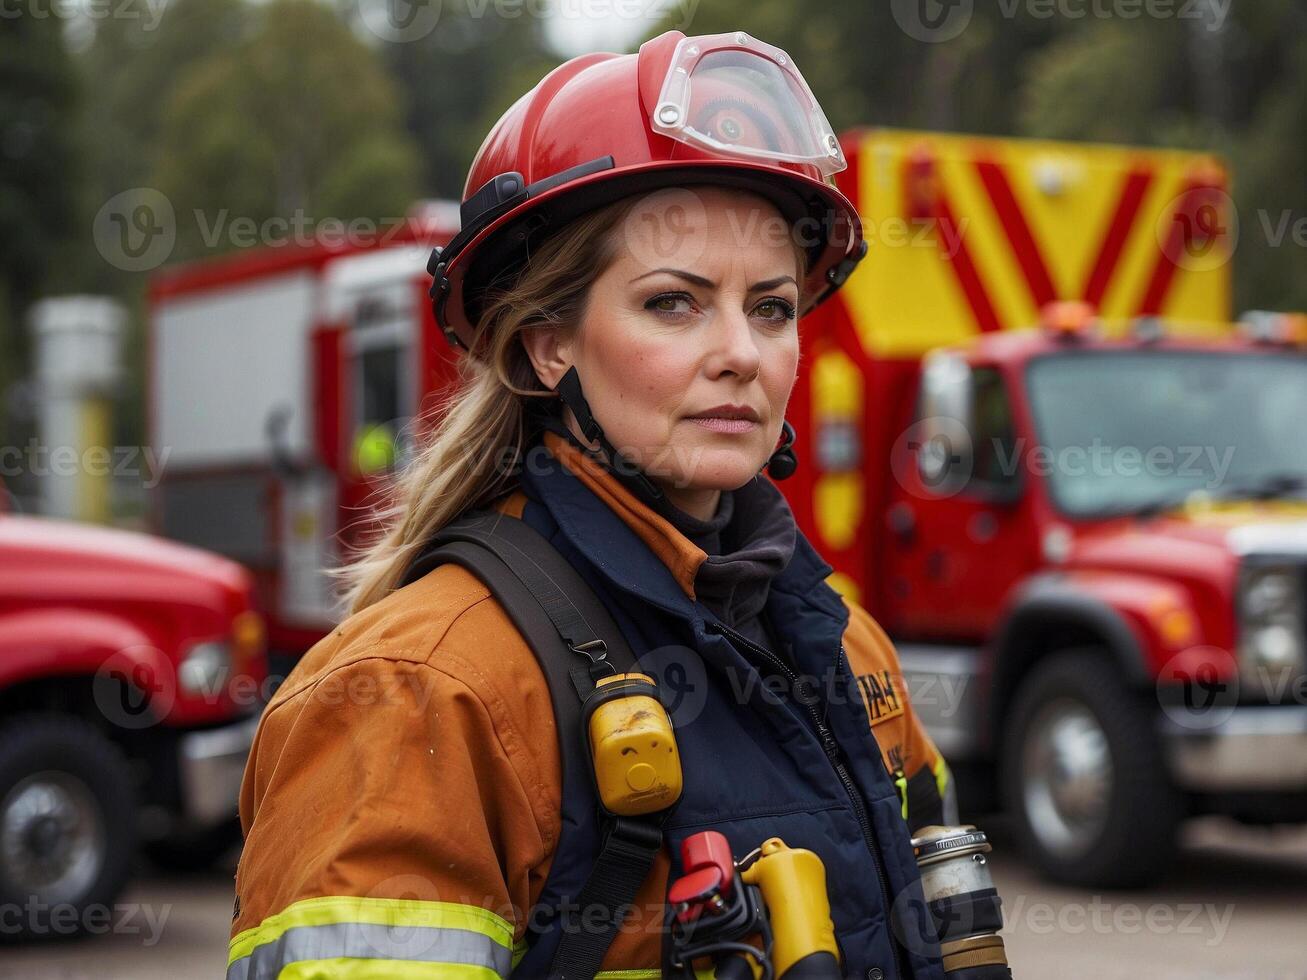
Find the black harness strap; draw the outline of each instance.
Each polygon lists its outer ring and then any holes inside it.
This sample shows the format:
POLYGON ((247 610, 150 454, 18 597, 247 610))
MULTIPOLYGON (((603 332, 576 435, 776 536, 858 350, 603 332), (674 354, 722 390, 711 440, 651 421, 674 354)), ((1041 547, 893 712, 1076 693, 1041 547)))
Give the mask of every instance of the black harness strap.
MULTIPOLYGON (((564 783, 579 776, 575 752, 579 747, 588 761, 590 750, 583 703, 604 675, 636 671, 635 658, 614 621, 587 583, 547 540, 523 521, 494 512, 472 511, 442 529, 410 567, 399 585, 414 582, 441 564, 452 563, 467 569, 487 586, 529 644, 546 677, 560 737, 564 783)), ((549 973, 554 980, 593 980, 617 932, 625 909, 632 905, 662 846, 663 814, 632 818, 601 815, 605 835, 592 872, 575 901, 581 921, 561 923, 564 931, 549 973)), ((589 761, 584 766, 594 787, 589 761)))

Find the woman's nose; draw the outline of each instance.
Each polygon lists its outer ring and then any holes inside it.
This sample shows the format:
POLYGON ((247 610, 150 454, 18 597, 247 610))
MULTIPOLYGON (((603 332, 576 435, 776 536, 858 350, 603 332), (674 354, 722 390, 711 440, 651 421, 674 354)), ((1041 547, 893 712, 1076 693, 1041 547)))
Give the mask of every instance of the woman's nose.
POLYGON ((753 328, 743 311, 721 311, 712 332, 713 344, 709 365, 710 374, 715 377, 728 371, 746 379, 755 376, 760 369, 761 354, 753 328))

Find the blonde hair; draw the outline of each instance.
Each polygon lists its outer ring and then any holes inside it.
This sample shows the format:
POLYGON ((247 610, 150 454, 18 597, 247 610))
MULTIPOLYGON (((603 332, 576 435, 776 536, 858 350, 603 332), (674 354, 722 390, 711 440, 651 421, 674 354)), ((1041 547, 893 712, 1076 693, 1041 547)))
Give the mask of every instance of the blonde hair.
MULTIPOLYGON (((515 464, 527 447, 526 414, 529 399, 558 398, 541 383, 518 336, 525 330, 538 327, 569 328, 581 323, 590 286, 615 259, 622 221, 641 197, 629 197, 578 218, 547 239, 520 270, 511 270, 502 286, 491 286, 471 344, 476 354, 459 358, 459 380, 434 411, 430 425, 417 427, 428 434, 413 458, 397 476, 374 520, 378 531, 352 562, 332 572, 343 584, 346 607, 353 614, 382 599, 398 585, 404 573, 435 533, 473 506, 484 506, 509 489, 515 464)), ((795 243, 800 271, 806 267, 807 254, 795 243)))
POLYGON ((544 242, 515 278, 502 288, 490 288, 471 346, 477 355, 459 357, 459 379, 435 410, 423 445, 396 478, 386 503, 375 518, 381 530, 350 564, 332 572, 344 585, 346 607, 351 614, 372 605, 394 589, 427 540, 470 507, 487 504, 509 487, 512 465, 525 449, 526 400, 557 397, 540 382, 518 336, 529 328, 579 325, 590 285, 616 257, 616 229, 634 201, 628 198, 576 219, 544 242))

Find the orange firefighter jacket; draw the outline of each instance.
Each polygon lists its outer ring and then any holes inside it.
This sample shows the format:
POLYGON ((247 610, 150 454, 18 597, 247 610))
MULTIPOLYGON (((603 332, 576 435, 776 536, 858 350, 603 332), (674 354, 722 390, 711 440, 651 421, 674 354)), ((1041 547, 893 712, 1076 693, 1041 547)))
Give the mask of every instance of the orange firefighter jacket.
MULTIPOLYGON (((345 980, 506 977, 524 950, 523 935, 559 840, 562 782, 558 742, 548 685, 531 649, 487 588, 462 567, 445 565, 350 617, 312 647, 275 694, 262 717, 243 779, 239 808, 245 843, 238 867, 228 979, 345 980)), ((907 805, 925 797, 937 804, 950 794, 948 769, 909 704, 893 646, 868 612, 846 599, 851 616, 844 638, 846 654, 867 702, 869 725, 907 805)), ((604 469, 554 433, 547 433, 547 449, 623 519, 674 574, 684 591, 693 599, 695 574, 706 555, 604 469)), ((604 976, 633 980, 660 976, 662 916, 669 862, 664 848, 636 901, 636 920, 619 932, 603 963, 604 976)), ((499 500, 498 511, 519 517, 526 499, 520 490, 499 500)))

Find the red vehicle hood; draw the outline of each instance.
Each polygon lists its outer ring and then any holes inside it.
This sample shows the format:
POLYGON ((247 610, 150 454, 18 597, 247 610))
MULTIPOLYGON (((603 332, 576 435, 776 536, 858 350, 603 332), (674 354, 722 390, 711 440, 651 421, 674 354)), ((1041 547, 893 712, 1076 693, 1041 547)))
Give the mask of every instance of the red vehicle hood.
POLYGON ((189 605, 203 605, 233 611, 245 604, 250 584, 247 572, 236 563, 214 554, 143 534, 63 521, 0 514, 0 601, 27 596, 46 602, 64 599, 168 602, 189 605))
POLYGON ((1270 553, 1307 556, 1307 504, 1273 501, 1224 504, 1185 508, 1155 518, 1116 520, 1084 530, 1077 535, 1066 565, 1071 568, 1107 568, 1165 575, 1169 577, 1206 579, 1214 584, 1232 581, 1240 557, 1245 554, 1270 553))

